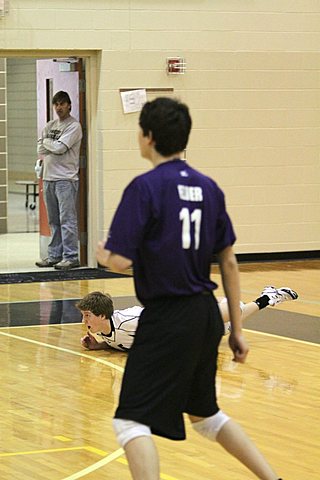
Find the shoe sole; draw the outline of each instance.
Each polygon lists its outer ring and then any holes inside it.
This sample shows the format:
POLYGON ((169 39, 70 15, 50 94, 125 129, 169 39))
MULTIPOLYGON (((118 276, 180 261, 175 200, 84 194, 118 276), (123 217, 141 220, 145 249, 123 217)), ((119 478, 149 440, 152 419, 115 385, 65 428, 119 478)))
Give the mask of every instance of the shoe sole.
POLYGON ((36 266, 40 268, 50 268, 55 266, 57 264, 42 265, 38 265, 40 264, 35 263, 36 266))
POLYGON ((54 267, 56 270, 65 271, 77 268, 81 267, 79 266, 81 265, 76 265, 74 266, 64 267, 60 267, 54 266, 54 267))

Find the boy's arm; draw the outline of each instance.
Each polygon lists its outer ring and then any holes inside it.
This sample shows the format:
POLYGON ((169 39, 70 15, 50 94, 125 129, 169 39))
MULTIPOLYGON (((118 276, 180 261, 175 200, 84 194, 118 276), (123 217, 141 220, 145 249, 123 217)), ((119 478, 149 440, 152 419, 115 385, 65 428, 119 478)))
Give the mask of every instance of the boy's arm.
POLYGON ((223 286, 228 303, 229 313, 231 325, 231 333, 229 339, 229 344, 234 354, 234 360, 239 362, 244 363, 249 350, 247 345, 242 335, 242 326, 241 313, 239 308, 240 298, 240 283, 238 265, 235 255, 231 246, 224 249, 217 254, 222 280, 223 286))
POLYGON ((98 263, 103 266, 108 267, 112 270, 116 272, 122 272, 131 267, 132 263, 130 259, 114 253, 104 248, 105 242, 101 241, 98 244, 96 255, 98 263))

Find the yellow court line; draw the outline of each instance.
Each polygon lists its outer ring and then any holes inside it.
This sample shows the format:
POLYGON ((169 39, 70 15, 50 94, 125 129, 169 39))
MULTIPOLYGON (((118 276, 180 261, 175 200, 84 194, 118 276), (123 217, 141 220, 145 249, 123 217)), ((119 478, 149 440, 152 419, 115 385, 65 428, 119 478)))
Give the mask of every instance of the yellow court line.
MULTIPOLYGON (((179 480, 175 477, 173 477, 163 473, 160 473, 160 478, 164 480, 179 480)), ((116 461, 125 465, 128 466, 128 463, 126 459, 124 458, 118 458, 116 461)))
POLYGON ((160 474, 160 478, 164 480, 179 480, 175 477, 174 477, 164 474, 160 474))
MULTIPOLYGON (((109 455, 104 451, 91 446, 79 446, 77 447, 70 447, 47 449, 26 451, 20 452, 14 452, 0 453, 0 458, 9 457, 19 456, 24 455, 31 455, 48 453, 52 453, 67 452, 74 451, 85 450, 103 457, 106 457, 88 467, 65 478, 62 480, 75 480, 81 478, 106 465, 112 461, 115 460, 120 463, 128 466, 127 460, 123 458, 119 458, 124 454, 124 450, 121 448, 109 455)), ((177 478, 161 473, 160 478, 164 480, 178 480, 177 478)))
POLYGON ((78 447, 67 447, 61 448, 47 449, 37 450, 18 452, 14 452, 0 453, 0 458, 6 457, 10 457, 24 455, 29 455, 47 453, 54 453, 59 452, 74 451, 86 449, 88 448, 81 446, 78 447))
POLYGON ((66 437, 62 435, 56 435, 58 436, 54 436, 53 438, 62 442, 71 442, 74 441, 70 438, 66 437))
MULTIPOLYGON (((73 355, 103 364, 121 372, 125 370, 121 367, 103 359, 92 356, 82 353, 49 344, 29 339, 8 333, 0 331, 0 335, 34 344, 40 346, 42 346, 73 355)), ((83 477, 115 460, 123 464, 127 464, 126 460, 118 458, 124 454, 123 448, 121 448, 88 467, 70 476, 63 479, 64 480, 76 480, 83 477)), ((92 447, 71 447, 69 448, 64 448, 24 452, 8 453, 0 453, 0 457, 6 457, 18 455, 23 455, 40 453, 44 453, 68 451, 72 451, 84 449, 95 452, 101 456, 104 452, 101 451, 92 447)), ((281 336, 253 330, 246 330, 249 332, 295 342, 319 347, 319 344, 281 336)), ((177 478, 161 473, 160 478, 164 480, 178 480, 177 478)))
POLYGON ((12 338, 23 341, 40 346, 42 346, 56 350, 66 353, 84 358, 103 364, 121 372, 123 372, 124 368, 117 365, 104 359, 88 355, 84 353, 77 352, 72 350, 41 342, 29 339, 16 335, 0 331, 0 335, 6 336, 12 338))
MULTIPOLYGON (((0 335, 1 335, 23 341, 33 344, 46 347, 66 353, 85 358, 98 362, 122 372, 124 371, 124 368, 107 361, 103 359, 92 356, 49 344, 29 339, 8 333, 0 331, 0 335)), ((83 470, 68 477, 62 480, 75 480, 84 476, 98 469, 116 459, 121 463, 125 463, 127 466, 127 461, 124 459, 118 459, 124 452, 122 447, 106 457, 83 470)), ((0 453, 0 457, 5 457, 19 455, 23 455, 41 453, 59 452, 85 449, 101 455, 102 455, 106 452, 88 446, 86 447, 77 447, 63 448, 47 450, 10 453, 0 453)), ((164 480, 179 480, 173 477, 161 473, 160 478, 164 480)))
POLYGON ((119 449, 102 459, 88 467, 70 476, 64 478, 63 480, 76 480, 83 477, 104 466, 111 462, 119 457, 124 454, 123 448, 119 448, 119 449))

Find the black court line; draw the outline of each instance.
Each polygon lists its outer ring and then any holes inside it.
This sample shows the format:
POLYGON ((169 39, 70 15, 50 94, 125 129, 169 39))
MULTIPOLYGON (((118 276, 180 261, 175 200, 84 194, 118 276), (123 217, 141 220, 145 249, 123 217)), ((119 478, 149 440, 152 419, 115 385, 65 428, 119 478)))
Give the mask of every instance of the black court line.
MULTIPOLYGON (((0 327, 10 327, 40 325, 76 323, 81 322, 81 315, 75 305, 80 299, 69 299, 65 300, 59 300, 5 303, 0 304, 0 327)), ((268 307, 255 314, 244 322, 244 328, 248 330, 257 331, 305 341, 320 344, 320 317, 288 312, 275 308, 268 307)), ((140 304, 136 297, 132 296, 125 296, 121 297, 114 297, 114 305, 115 309, 122 309, 140 304)))

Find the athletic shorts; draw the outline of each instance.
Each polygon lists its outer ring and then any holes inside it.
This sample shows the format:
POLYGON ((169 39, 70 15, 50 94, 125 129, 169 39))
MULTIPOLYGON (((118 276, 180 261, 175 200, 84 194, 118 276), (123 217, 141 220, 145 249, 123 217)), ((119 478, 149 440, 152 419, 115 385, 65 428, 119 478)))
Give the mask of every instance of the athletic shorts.
POLYGON ((217 363, 218 347, 224 332, 224 326, 216 300, 210 291, 192 296, 162 298, 148 303, 141 314, 133 345, 129 352, 123 380, 119 403, 115 417, 132 420, 149 426, 154 434, 175 440, 186 439, 183 412, 200 417, 208 417, 218 412, 219 408, 217 404, 215 382, 217 363))

